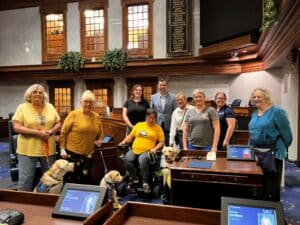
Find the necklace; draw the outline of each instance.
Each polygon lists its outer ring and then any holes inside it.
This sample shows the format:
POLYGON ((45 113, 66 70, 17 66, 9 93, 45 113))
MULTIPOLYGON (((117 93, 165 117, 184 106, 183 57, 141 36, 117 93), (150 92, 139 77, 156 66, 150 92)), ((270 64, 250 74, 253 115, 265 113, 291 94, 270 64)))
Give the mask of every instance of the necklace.
POLYGON ((263 109, 258 109, 258 116, 262 116, 272 105, 270 105, 268 106, 263 109))

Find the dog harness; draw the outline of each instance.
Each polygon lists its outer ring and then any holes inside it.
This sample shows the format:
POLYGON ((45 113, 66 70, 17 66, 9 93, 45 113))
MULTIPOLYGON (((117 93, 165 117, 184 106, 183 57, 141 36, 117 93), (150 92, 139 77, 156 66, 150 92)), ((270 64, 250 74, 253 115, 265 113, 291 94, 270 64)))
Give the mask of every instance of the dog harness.
POLYGON ((37 192, 43 193, 47 193, 49 191, 50 187, 49 185, 44 184, 40 181, 37 185, 36 188, 37 192))
MULTIPOLYGON (((44 184, 40 181, 39 182, 36 187, 37 192, 44 193, 48 193, 50 189, 51 188, 59 184, 50 185, 52 186, 44 184)), ((56 180, 61 181, 63 180, 60 180, 54 177, 50 174, 49 175, 49 176, 56 180)))

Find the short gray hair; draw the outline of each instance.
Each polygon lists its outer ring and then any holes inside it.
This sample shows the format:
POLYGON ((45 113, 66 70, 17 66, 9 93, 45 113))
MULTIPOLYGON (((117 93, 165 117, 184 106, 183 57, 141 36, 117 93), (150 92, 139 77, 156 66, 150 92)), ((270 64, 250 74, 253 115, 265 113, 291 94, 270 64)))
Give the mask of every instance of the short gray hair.
POLYGON ((203 95, 205 99, 205 96, 206 98, 204 91, 200 89, 195 89, 193 92, 193 99, 195 95, 199 93, 203 95))
POLYGON ((34 91, 38 89, 41 89, 43 92, 43 102, 44 104, 47 100, 48 102, 48 95, 45 91, 45 88, 40 84, 34 84, 32 85, 28 88, 27 89, 24 94, 24 100, 27 102, 31 103, 31 96, 34 91))

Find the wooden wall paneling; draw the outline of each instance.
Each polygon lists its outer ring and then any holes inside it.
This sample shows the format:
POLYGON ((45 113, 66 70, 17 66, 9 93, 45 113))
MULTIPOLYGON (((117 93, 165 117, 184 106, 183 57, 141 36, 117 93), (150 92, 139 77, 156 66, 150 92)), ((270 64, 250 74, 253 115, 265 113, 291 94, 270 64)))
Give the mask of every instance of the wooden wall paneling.
POLYGON ((271 27, 264 33, 262 35, 258 43, 258 52, 259 56, 263 59, 265 65, 265 69, 271 68, 273 66, 277 66, 281 64, 286 59, 290 52, 294 48, 299 48, 300 46, 300 1, 296 0, 282 1, 279 9, 280 13, 278 24, 271 27))
POLYGON ((104 135, 109 135, 113 137, 114 138, 112 142, 110 142, 111 147, 112 146, 116 146, 125 138, 126 134, 126 124, 121 120, 113 119, 103 118, 101 119, 102 123, 102 126, 104 135))

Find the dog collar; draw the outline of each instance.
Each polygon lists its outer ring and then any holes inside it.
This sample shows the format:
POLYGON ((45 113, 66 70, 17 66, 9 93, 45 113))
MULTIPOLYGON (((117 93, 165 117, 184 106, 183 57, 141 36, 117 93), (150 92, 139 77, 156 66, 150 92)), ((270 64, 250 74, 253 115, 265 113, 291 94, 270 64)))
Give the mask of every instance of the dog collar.
POLYGON ((49 173, 49 176, 54 179, 58 181, 63 181, 63 179, 58 179, 58 178, 53 176, 52 173, 49 173))
POLYGON ((104 176, 104 182, 105 180, 106 184, 108 184, 111 188, 115 186, 115 184, 111 182, 109 182, 104 176))

